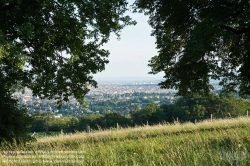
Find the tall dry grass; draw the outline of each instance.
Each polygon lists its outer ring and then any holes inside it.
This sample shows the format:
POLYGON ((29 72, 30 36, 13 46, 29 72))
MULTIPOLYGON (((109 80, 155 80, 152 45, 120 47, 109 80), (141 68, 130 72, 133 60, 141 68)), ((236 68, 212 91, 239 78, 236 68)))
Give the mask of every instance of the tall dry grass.
MULTIPOLYGON (((127 128, 104 130, 96 131, 92 133, 78 133, 38 139, 38 141, 25 147, 13 147, 17 151, 33 151, 34 154, 28 155, 40 161, 35 164, 38 165, 114 165, 191 165, 250 165, 249 157, 250 139, 250 119, 246 118, 238 118, 236 119, 221 119, 210 121, 205 121, 194 124, 190 123, 162 124, 154 126, 144 126, 133 128, 127 128), (64 161, 71 161, 71 163, 56 162, 56 158, 52 158, 54 154, 49 152, 58 152, 56 151, 71 152, 76 152, 74 161, 67 158, 65 154, 60 154, 64 157, 64 161), (44 157, 40 154, 36 154, 39 151, 46 152, 52 157, 49 159, 55 163, 44 163, 44 157)), ((25 165, 24 160, 20 154, 19 165, 25 165)), ((9 162, 4 163, 0 164, 11 165, 9 162)), ((1 160, 7 160, 2 155, 1 160)))

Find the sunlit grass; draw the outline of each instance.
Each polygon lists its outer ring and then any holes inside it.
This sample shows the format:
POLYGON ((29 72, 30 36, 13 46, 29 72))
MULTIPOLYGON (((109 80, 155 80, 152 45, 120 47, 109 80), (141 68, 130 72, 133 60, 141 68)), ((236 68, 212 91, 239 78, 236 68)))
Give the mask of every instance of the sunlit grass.
MULTIPOLYGON (((34 152, 41 151, 49 153, 51 157, 53 152, 60 151, 67 152, 65 151, 79 152, 74 160, 79 162, 72 162, 71 165, 191 165, 250 165, 249 155, 250 141, 250 119, 246 118, 238 118, 236 119, 230 119, 207 121, 200 122, 195 124, 191 123, 179 124, 167 124, 152 126, 145 126, 133 128, 126 128, 95 131, 94 133, 80 133, 41 138, 37 142, 32 143, 25 147, 14 148, 14 150, 32 151, 34 152)), ((32 154, 42 161, 42 154, 32 154)), ((18 165, 27 165, 27 163, 22 163, 22 157, 18 165)), ((63 163, 54 162, 53 165, 62 165, 63 163)), ((43 165, 50 164, 40 162, 36 165, 43 165)), ((0 156, 0 159, 4 160, 4 156, 0 156)), ((70 158, 63 161, 70 161, 70 158)), ((66 166, 71 163, 65 163, 66 166)), ((7 163, 6 165, 11 165, 7 163)))

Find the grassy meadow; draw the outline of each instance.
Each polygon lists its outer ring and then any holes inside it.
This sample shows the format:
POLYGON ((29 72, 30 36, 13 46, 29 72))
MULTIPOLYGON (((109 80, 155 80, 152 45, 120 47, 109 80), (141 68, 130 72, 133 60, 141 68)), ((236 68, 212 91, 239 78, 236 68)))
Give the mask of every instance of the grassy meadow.
POLYGON ((214 120, 213 122, 207 121, 200 122, 195 124, 191 123, 179 124, 167 124, 152 126, 147 126, 132 128, 126 128, 95 131, 91 133, 80 133, 40 138, 36 142, 31 143, 24 147, 13 146, 9 147, 2 147, 0 157, 0 165, 99 165, 151 165, 183 166, 204 165, 250 165, 250 119, 246 118, 239 118, 235 119, 214 120))

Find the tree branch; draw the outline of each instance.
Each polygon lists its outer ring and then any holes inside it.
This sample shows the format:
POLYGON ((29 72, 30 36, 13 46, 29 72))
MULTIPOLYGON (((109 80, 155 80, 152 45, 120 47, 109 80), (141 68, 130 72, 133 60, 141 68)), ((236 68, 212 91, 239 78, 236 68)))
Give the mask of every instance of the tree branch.
POLYGON ((234 33, 235 34, 241 34, 246 33, 250 33, 250 26, 249 26, 245 28, 240 29, 240 30, 230 27, 231 26, 222 25, 221 28, 225 30, 228 30, 234 33))

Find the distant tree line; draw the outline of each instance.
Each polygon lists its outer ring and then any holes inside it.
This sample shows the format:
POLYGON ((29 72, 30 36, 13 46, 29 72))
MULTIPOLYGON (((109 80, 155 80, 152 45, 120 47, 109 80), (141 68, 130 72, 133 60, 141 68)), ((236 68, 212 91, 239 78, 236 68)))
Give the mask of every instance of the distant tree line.
POLYGON ((31 129, 32 132, 53 131, 60 131, 62 128, 64 132, 87 131, 88 126, 92 129, 96 130, 101 128, 104 129, 115 127, 117 127, 117 123, 121 127, 125 127, 139 125, 152 125, 162 123, 173 123, 178 118, 179 122, 185 122, 189 121, 193 122, 210 118, 211 114, 212 114, 214 118, 233 118, 246 115, 247 110, 250 110, 250 102, 247 100, 233 97, 232 95, 226 94, 216 95, 218 94, 212 94, 208 97, 194 96, 189 96, 181 97, 177 98, 173 104, 166 104, 158 106, 158 105, 152 102, 148 104, 142 108, 136 107, 130 114, 130 116, 126 116, 119 114, 121 113, 107 112, 103 115, 99 114, 94 114, 84 115, 79 118, 73 117, 56 118, 51 114, 45 113, 41 114, 37 114, 34 119, 31 129))

